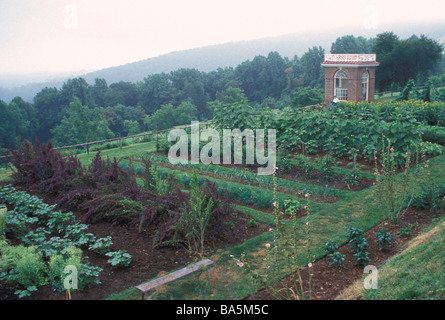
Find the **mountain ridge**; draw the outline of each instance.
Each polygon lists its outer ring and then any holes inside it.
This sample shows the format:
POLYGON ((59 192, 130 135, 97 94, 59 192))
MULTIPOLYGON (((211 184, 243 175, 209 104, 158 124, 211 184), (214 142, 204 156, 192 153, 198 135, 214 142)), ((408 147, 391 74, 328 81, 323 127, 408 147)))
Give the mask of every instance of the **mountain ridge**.
MULTIPOLYGON (((219 68, 234 67, 245 61, 250 60, 259 55, 265 56, 272 51, 276 51, 283 57, 292 58, 296 55, 300 57, 311 47, 320 46, 328 52, 332 43, 339 37, 349 34, 368 38, 373 37, 377 34, 386 31, 392 31, 402 38, 415 34, 425 34, 434 39, 441 40, 445 39, 445 23, 437 23, 431 24, 420 23, 407 26, 395 26, 369 30, 365 29, 356 30, 344 29, 333 29, 329 31, 317 31, 302 33, 292 33, 273 37, 224 43, 183 50, 179 50, 146 59, 125 64, 106 68, 83 74, 76 73, 75 77, 83 77, 89 84, 94 84, 94 79, 99 78, 105 79, 108 85, 121 81, 138 82, 151 74, 174 71, 183 68, 193 68, 203 72, 210 72, 219 68)), ((5 88, 0 86, 0 99, 8 102, 16 96, 20 96, 26 101, 31 102, 34 96, 45 87, 55 87, 60 88, 70 77, 47 80, 46 81, 31 83, 15 88, 5 88)))

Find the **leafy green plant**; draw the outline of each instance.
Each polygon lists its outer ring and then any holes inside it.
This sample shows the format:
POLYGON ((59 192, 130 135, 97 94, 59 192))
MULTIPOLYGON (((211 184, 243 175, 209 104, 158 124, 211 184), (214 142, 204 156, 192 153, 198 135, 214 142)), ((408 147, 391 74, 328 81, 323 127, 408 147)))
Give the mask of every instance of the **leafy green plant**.
POLYGON ((185 231, 186 238, 188 245, 190 251, 199 251, 202 255, 204 251, 204 244, 207 226, 209 225, 214 205, 212 198, 207 197, 200 189, 199 182, 195 171, 190 185, 191 188, 190 193, 190 199, 189 204, 185 206, 183 214, 180 217, 180 229, 185 231))
POLYGON ((80 267, 79 276, 79 280, 80 284, 79 286, 79 290, 84 290, 85 288, 93 286, 101 283, 99 279, 99 273, 104 270, 100 267, 91 265, 89 262, 83 262, 80 267))
POLYGON ((294 161, 299 168, 301 169, 304 174, 305 177, 308 178, 308 179, 312 177, 313 172, 315 169, 310 159, 302 155, 296 155, 294 159, 294 161))
POLYGON ((382 250, 391 246, 395 240, 393 236, 385 229, 381 229, 380 231, 375 234, 377 244, 379 245, 379 250, 382 250))
POLYGON ((397 233, 399 237, 405 238, 410 236, 413 230, 417 225, 417 223, 416 223, 403 227, 401 227, 397 233))
POLYGON ((103 255, 108 252, 111 245, 113 244, 111 236, 108 236, 108 237, 96 239, 94 243, 89 246, 88 249, 93 251, 101 255, 103 255))
POLYGON ((365 237, 361 235, 353 238, 349 241, 350 245, 350 248, 354 250, 353 251, 357 252, 364 251, 369 245, 369 244, 365 237))
POLYGON ((0 242, 0 280, 4 280, 10 285, 17 288, 16 294, 22 297, 30 295, 32 291, 35 291, 35 288, 46 284, 47 280, 45 273, 46 273, 46 266, 43 260, 42 253, 38 251, 34 246, 26 247, 22 245, 16 246, 11 246, 4 240, 0 242))
POLYGON ((50 230, 55 230, 58 232, 62 232, 67 226, 73 222, 74 222, 74 214, 71 212, 54 211, 48 210, 50 211, 46 212, 47 224, 50 230))
POLYGON ((358 228, 352 227, 345 232, 348 241, 353 239, 364 235, 364 231, 358 228))
POLYGON ((337 267, 338 267, 344 264, 345 260, 345 255, 339 252, 340 251, 334 251, 336 252, 329 253, 327 256, 327 260, 330 266, 337 267))
POLYGON ((18 237, 25 243, 29 245, 33 245, 38 247, 40 245, 46 241, 46 235, 50 232, 41 228, 37 228, 36 231, 31 230, 27 234, 18 237))
POLYGON ((84 224, 78 223, 74 223, 76 224, 70 225, 66 228, 65 238, 67 238, 72 239, 73 243, 80 247, 86 245, 90 242, 94 242, 95 238, 94 234, 90 233, 84 233, 84 232, 88 227, 89 226, 84 224))
POLYGON ((74 246, 74 243, 69 239, 57 237, 51 237, 50 239, 35 245, 45 256, 45 257, 49 257, 55 254, 64 254, 66 253, 66 249, 72 246, 74 246))
POLYGON ((333 165, 334 167, 334 161, 333 157, 329 154, 325 156, 320 160, 321 168, 321 173, 322 177, 325 182, 329 182, 332 181, 334 174, 333 165))
POLYGON ((367 240, 364 236, 363 230, 356 228, 352 227, 346 231, 346 235, 349 242, 349 246, 354 253, 354 257, 357 265, 366 265, 370 260, 369 256, 369 252, 365 251, 369 244, 367 240))
POLYGON ((145 167, 144 175, 145 179, 144 184, 146 189, 151 190, 155 192, 160 195, 166 194, 173 190, 174 186, 174 177, 170 175, 166 178, 161 178, 157 170, 156 166, 152 164, 152 162, 148 159, 143 159, 145 167))
POLYGON ((252 218, 252 219, 249 220, 249 227, 253 227, 252 228, 257 226, 257 222, 256 220, 252 218))
POLYGON ((326 252, 327 256, 327 260, 330 266, 337 267, 338 267, 344 264, 345 259, 345 255, 341 253, 338 251, 339 245, 338 243, 332 240, 329 241, 324 244, 324 251, 326 252))
POLYGON ((284 201, 284 205, 285 213, 289 215, 294 215, 300 210, 304 207, 303 206, 298 199, 288 199, 284 201))
POLYGON ((50 257, 48 264, 48 277, 53 289, 59 291, 65 291, 65 279, 67 275, 65 269, 68 265, 77 271, 77 289, 74 288, 69 290, 77 290, 81 291, 87 288, 100 283, 99 276, 100 273, 103 269, 99 267, 91 266, 88 262, 84 262, 82 256, 82 249, 71 246, 66 248, 65 254, 55 254, 50 257))
POLYGON ((353 170, 352 172, 345 177, 344 182, 348 187, 359 186, 361 183, 361 179, 359 175, 357 174, 356 170, 353 170))
POLYGON ((22 290, 17 290, 13 293, 17 295, 19 299, 26 297, 31 296, 32 292, 36 291, 38 290, 37 286, 31 285, 33 286, 28 286, 27 288, 22 290))
POLYGON ((24 234, 26 231, 28 225, 37 223, 40 220, 36 217, 28 217, 26 214, 19 212, 15 209, 6 213, 6 231, 15 232, 20 235, 24 234))
POLYGON ((443 208, 445 204, 443 201, 443 197, 445 196, 445 189, 444 185, 433 184, 428 186, 422 186, 422 190, 412 196, 411 206, 419 210, 422 210, 430 208, 433 212, 437 212, 443 208))
POLYGON ((331 240, 327 242, 326 242, 324 246, 324 251, 328 254, 333 253, 337 251, 338 251, 339 246, 338 243, 332 240, 331 240))
POLYGON ((105 253, 105 256, 107 256, 111 258, 107 260, 113 267, 128 267, 131 262, 132 256, 124 250, 117 250, 119 251, 114 251, 105 253))
POLYGON ((355 261, 357 265, 361 265, 366 266, 369 262, 370 261, 369 252, 363 251, 357 251, 354 255, 355 261))
POLYGON ((281 145, 278 149, 277 158, 277 166, 282 173, 287 173, 291 171, 292 167, 292 163, 289 158, 289 155, 285 153, 284 149, 281 145))

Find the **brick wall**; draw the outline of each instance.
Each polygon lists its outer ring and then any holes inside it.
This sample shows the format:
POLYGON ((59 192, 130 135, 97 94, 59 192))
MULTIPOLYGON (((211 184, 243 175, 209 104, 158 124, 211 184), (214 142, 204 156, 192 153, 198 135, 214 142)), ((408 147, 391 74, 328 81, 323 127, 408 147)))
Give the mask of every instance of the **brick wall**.
MULTIPOLYGON (((364 71, 368 70, 369 74, 368 91, 368 101, 374 101, 375 85, 375 67, 360 67, 350 68, 344 67, 342 68, 348 75, 348 101, 362 101, 362 76, 364 71)), ((326 105, 330 103, 333 99, 334 95, 334 87, 335 83, 334 78, 335 73, 341 69, 338 67, 325 67, 325 99, 323 104, 326 105)))

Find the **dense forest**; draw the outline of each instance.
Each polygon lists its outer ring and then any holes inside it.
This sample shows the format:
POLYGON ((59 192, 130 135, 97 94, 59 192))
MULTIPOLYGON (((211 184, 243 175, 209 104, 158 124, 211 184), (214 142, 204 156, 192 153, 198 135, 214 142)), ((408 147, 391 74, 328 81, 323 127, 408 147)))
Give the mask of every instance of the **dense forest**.
MULTIPOLYGON (((91 86, 83 77, 68 79, 60 89, 47 87, 36 94, 31 104, 20 97, 16 97, 8 103, 0 100, 0 148, 14 148, 22 140, 46 142, 52 140, 55 146, 60 146, 134 134, 148 130, 166 128, 196 120, 213 119, 212 105, 221 102, 248 101, 254 108, 270 108, 299 107, 322 102, 324 95, 324 71, 320 63, 324 60, 325 50, 320 46, 314 46, 301 56, 283 57, 277 52, 271 52, 266 56, 259 55, 234 67, 220 68, 214 71, 204 72, 193 69, 180 69, 167 73, 151 74, 139 82, 119 82, 108 84, 105 79, 97 78, 91 86)), ((377 71, 377 91, 399 90, 409 84, 423 85, 428 82, 445 83, 445 65, 442 44, 423 35, 402 39, 392 32, 384 32, 371 39, 349 35, 337 38, 331 47, 331 53, 376 53, 380 66, 377 71)), ((436 95, 444 100, 445 94, 436 95)))

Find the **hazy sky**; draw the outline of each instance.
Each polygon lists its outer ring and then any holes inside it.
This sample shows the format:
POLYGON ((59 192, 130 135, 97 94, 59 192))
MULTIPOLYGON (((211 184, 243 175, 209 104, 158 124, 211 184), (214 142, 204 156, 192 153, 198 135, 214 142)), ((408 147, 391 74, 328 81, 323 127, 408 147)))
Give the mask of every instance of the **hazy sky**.
POLYGON ((0 73, 23 73, 45 71, 69 71, 98 69, 132 62, 174 51, 233 41, 247 40, 292 33, 347 27, 351 27, 351 34, 397 22, 421 21, 430 22, 445 21, 445 0, 414 1, 410 0, 307 0, 303 1, 293 0, 0 0, 0 73))

